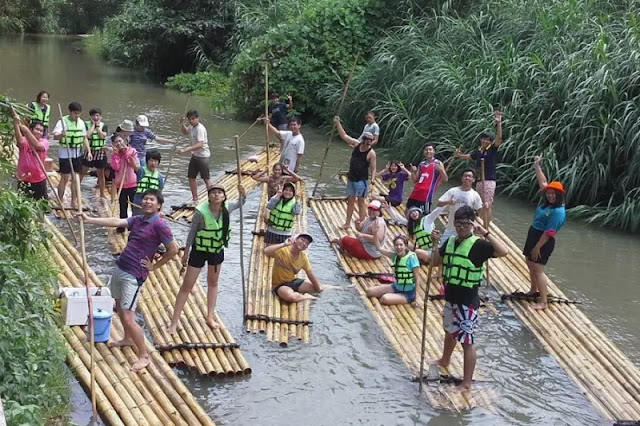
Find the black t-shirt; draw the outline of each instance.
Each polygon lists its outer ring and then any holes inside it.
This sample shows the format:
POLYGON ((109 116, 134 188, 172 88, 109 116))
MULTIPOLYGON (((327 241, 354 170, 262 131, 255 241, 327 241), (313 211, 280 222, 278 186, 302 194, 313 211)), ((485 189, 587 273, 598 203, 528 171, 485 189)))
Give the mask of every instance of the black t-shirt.
POLYGON ((478 173, 478 179, 481 179, 481 159, 484 158, 485 178, 487 180, 497 180, 497 173, 496 169, 498 161, 499 161, 498 148, 492 144, 486 151, 476 150, 472 151, 470 155, 475 162, 478 173))
POLYGON ((276 129, 279 125, 287 124, 287 105, 283 102, 277 102, 269 105, 268 110, 269 114, 271 114, 271 122, 276 129))
MULTIPOLYGON (((458 285, 445 285, 445 300, 453 304, 461 304, 478 308, 480 303, 478 293, 479 285, 472 288, 463 287, 458 285)), ((494 249, 492 244, 479 238, 472 247, 469 253, 469 258, 475 266, 480 267, 488 259, 494 257, 494 249)), ((445 242, 439 249, 440 256, 444 257, 447 243, 445 242)), ((458 247, 459 243, 457 240, 455 246, 458 247)))

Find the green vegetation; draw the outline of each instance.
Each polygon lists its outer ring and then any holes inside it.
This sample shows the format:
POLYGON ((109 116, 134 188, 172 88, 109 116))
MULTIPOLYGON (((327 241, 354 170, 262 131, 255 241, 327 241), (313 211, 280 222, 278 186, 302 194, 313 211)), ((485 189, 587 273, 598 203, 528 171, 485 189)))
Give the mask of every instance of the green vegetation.
POLYGON ((229 77, 222 73, 214 71, 202 71, 195 73, 181 73, 169 78, 165 85, 170 88, 176 89, 183 92, 190 93, 200 96, 211 97, 211 105, 214 110, 228 110, 231 105, 229 77))
MULTIPOLYGON (((509 136, 501 149, 500 183, 504 192, 534 200, 538 198, 532 166, 533 155, 544 154, 544 168, 551 179, 563 181, 568 189, 569 206, 580 206, 573 213, 591 220, 633 231, 640 230, 640 77, 638 71, 640 64, 640 20, 637 15, 639 1, 620 2, 488 0, 481 3, 465 17, 443 12, 435 16, 409 22, 379 42, 367 67, 361 69, 352 82, 345 119, 354 128, 361 126, 361 117, 366 110, 375 106, 383 129, 384 146, 404 154, 404 161, 417 161, 426 141, 434 141, 440 153, 447 157, 461 144, 467 151, 477 146, 479 133, 490 128, 493 105, 500 105, 504 113, 504 126, 509 136)), ((335 104, 339 94, 339 84, 324 91, 328 104, 335 104)), ((455 161, 452 170, 465 166, 464 162, 455 161)))
MULTIPOLYGON (((36 203, 11 190, 3 190, 0 194, 0 221, 4 224, 0 229, 0 391, 9 425, 38 425, 64 423, 68 417, 70 394, 68 373, 64 365, 66 352, 56 322, 59 316, 54 309, 57 284, 55 267, 46 256, 42 255, 47 236, 41 221, 47 204, 43 202, 36 203)), ((14 141, 7 125, 9 118, 0 111, 0 140, 4 149, 14 141)))

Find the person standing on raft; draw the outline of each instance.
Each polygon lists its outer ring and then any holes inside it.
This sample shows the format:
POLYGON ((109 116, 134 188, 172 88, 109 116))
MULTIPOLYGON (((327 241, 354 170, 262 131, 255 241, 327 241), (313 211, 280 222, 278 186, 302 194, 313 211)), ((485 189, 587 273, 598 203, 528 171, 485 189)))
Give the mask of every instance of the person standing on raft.
POLYGON ((257 119, 264 122, 267 121, 269 131, 280 139, 281 144, 280 149, 281 154, 279 163, 283 166, 283 172, 286 169, 298 173, 303 157, 305 149, 305 141, 300 131, 302 125, 300 117, 291 117, 288 121, 288 126, 289 130, 279 130, 270 123, 268 118, 262 117, 257 119))
POLYGON ((83 160, 81 179, 88 174, 91 168, 95 168, 98 183, 100 198, 106 198, 105 191, 106 184, 105 177, 105 169, 107 165, 107 158, 105 149, 108 127, 102 120, 102 114, 100 108, 92 108, 89 113, 90 120, 85 122, 87 129, 87 136, 92 156, 92 161, 83 160))
POLYGON ((356 201, 357 201, 359 213, 359 221, 364 222, 366 218, 365 198, 369 195, 370 189, 374 184, 376 173, 376 154, 372 147, 374 137, 371 133, 365 132, 362 136, 362 141, 353 138, 347 135, 341 124, 339 116, 334 116, 334 122, 341 138, 346 143, 353 148, 350 159, 346 188, 347 200, 347 210, 345 223, 339 228, 344 229, 350 228, 356 201), (370 174, 371 180, 367 180, 370 174))
POLYGON ((409 250, 408 239, 403 235, 398 235, 393 238, 394 251, 387 250, 383 248, 378 240, 374 240, 377 249, 384 255, 388 257, 392 260, 396 281, 392 284, 378 285, 367 289, 365 294, 369 297, 375 297, 380 299, 380 303, 387 305, 395 305, 412 303, 416 297, 416 289, 419 284, 417 280, 419 276, 420 267, 420 263, 416 254, 409 250))
MULTIPOLYGON (((484 228, 473 222, 477 219, 475 210, 465 205, 456 210, 453 218, 456 234, 448 238, 438 249, 433 251, 432 266, 443 264, 443 279, 445 286, 445 302, 443 316, 443 327, 446 332, 442 357, 432 363, 442 367, 449 367, 451 355, 458 341, 462 344, 464 356, 464 374, 462 383, 458 386, 458 390, 465 391, 470 389, 476 362, 475 336, 478 320, 478 309, 480 304, 478 290, 483 277, 483 263, 491 257, 502 257, 508 254, 507 249, 484 228)), ((434 229, 432 236, 434 246, 438 247, 440 232, 434 229)))
POLYGON ((434 145, 430 144, 423 149, 424 160, 417 166, 411 166, 411 176, 415 185, 406 203, 406 208, 408 209, 414 206, 421 208, 424 214, 428 214, 431 210, 433 196, 439 184, 444 183, 448 181, 448 176, 442 162, 436 159, 434 145))
POLYGON ((189 184, 192 196, 192 200, 188 205, 195 206, 198 202, 198 192, 196 179, 199 174, 208 189, 212 184, 209 165, 210 161, 210 151, 208 143, 208 135, 205 126, 199 122, 199 113, 195 110, 189 110, 186 115, 189 125, 181 121, 181 130, 184 135, 190 134, 191 138, 191 147, 180 149, 176 151, 179 154, 192 153, 187 172, 189 184))
POLYGON ((228 246, 230 234, 229 216, 231 212, 239 208, 240 203, 244 203, 246 196, 244 187, 240 185, 238 189, 241 198, 228 206, 226 192, 223 185, 215 184, 208 188, 208 200, 198 205, 194 211, 191 227, 185 245, 185 249, 182 259, 183 268, 187 268, 182 285, 176 298, 172 319, 167 329, 168 334, 176 333, 181 313, 189 295, 195 284, 201 270, 207 262, 208 266, 207 275, 207 323, 212 329, 216 329, 220 326, 215 320, 215 310, 218 293, 218 282, 224 257, 224 248, 228 246))
POLYGON ((377 250, 375 243, 376 238, 381 244, 384 240, 386 235, 387 227, 385 222, 381 215, 381 203, 375 199, 368 205, 368 217, 364 222, 356 221, 357 237, 345 236, 331 240, 330 244, 338 244, 340 248, 352 256, 364 260, 374 260, 379 258, 383 255, 377 250))
POLYGON ((136 320, 135 310, 140 297, 143 285, 149 273, 160 268, 178 253, 178 246, 167 223, 159 215, 164 199, 160 191, 151 189, 144 193, 142 201, 142 215, 134 216, 127 219, 109 218, 94 218, 82 213, 82 220, 86 223, 106 227, 127 227, 130 231, 127 243, 123 251, 117 259, 110 285, 112 295, 116 301, 116 308, 124 328, 124 338, 120 341, 108 343, 108 347, 136 346, 138 353, 138 359, 132 366, 132 370, 138 371, 148 366, 150 362, 149 352, 145 341, 143 332, 136 320), (154 263, 153 259, 160 244, 165 245, 166 253, 154 263))
POLYGON ((15 140, 19 150, 19 154, 17 168, 18 178, 25 193, 36 200, 47 199, 47 185, 45 172, 35 156, 38 155, 43 165, 45 160, 49 146, 49 142, 44 136, 44 126, 41 121, 31 120, 29 128, 21 123, 19 115, 12 109, 12 114, 15 140))
POLYGON ((283 186, 282 190, 278 191, 269 201, 266 207, 268 211, 267 216, 267 231, 265 237, 265 244, 269 245, 282 243, 291 236, 295 218, 302 212, 302 206, 297 199, 295 185, 290 182, 286 182, 283 186))
POLYGON ((50 94, 46 91, 41 91, 37 94, 35 102, 31 102, 26 106, 34 110, 30 117, 32 121, 38 121, 42 123, 44 127, 43 137, 47 138, 49 126, 50 118, 51 107, 48 103, 49 98, 50 94))
POLYGON ((307 293, 318 292, 322 292, 325 286, 321 286, 313 273, 311 265, 305 252, 310 244, 314 241, 310 234, 302 233, 293 238, 289 238, 282 243, 265 247, 263 251, 265 255, 274 259, 271 283, 272 287, 272 292, 286 302, 295 303, 303 301, 307 299, 316 299, 316 297, 307 293), (301 269, 305 271, 308 279, 297 278, 296 275, 301 269))
POLYGON ((555 181, 548 183, 541 166, 542 157, 537 155, 534 159, 534 168, 540 191, 544 193, 544 202, 536 209, 533 222, 529 229, 523 252, 529 271, 531 286, 528 295, 539 295, 539 301, 531 306, 534 310, 542 310, 547 308, 547 280, 543 270, 555 246, 555 237, 557 233, 564 224, 566 219, 566 212, 564 204, 565 190, 561 182, 555 181))

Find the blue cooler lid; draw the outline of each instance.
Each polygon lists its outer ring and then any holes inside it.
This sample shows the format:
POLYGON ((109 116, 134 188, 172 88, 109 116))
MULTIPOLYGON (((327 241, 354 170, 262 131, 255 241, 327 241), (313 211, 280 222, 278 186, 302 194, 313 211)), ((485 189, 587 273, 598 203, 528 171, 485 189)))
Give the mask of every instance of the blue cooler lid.
POLYGON ((101 309, 96 309, 98 310, 94 310, 93 315, 94 318, 97 319, 107 319, 112 317, 112 313, 101 309))

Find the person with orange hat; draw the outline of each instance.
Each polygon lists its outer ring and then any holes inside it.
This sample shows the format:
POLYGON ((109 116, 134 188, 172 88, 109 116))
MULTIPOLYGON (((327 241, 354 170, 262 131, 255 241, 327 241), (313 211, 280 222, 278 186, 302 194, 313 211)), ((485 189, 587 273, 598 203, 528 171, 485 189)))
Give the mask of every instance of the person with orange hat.
POLYGON ((558 181, 548 183, 541 166, 542 156, 536 156, 534 160, 534 167, 540 191, 544 193, 543 203, 537 207, 532 225, 530 226, 523 251, 529 271, 531 285, 529 295, 539 296, 538 302, 532 305, 532 309, 541 310, 547 308, 547 282, 544 272, 544 268, 555 247, 555 238, 557 233, 564 224, 566 219, 564 200, 566 192, 562 183, 558 181))
POLYGON ((381 201, 375 200, 368 205, 368 216, 364 221, 356 220, 356 237, 348 236, 344 236, 339 239, 332 239, 330 244, 338 244, 340 248, 352 256, 364 260, 372 260, 380 258, 382 254, 376 246, 375 241, 377 239, 381 245, 385 239, 387 228, 385 221, 381 216, 381 201))

